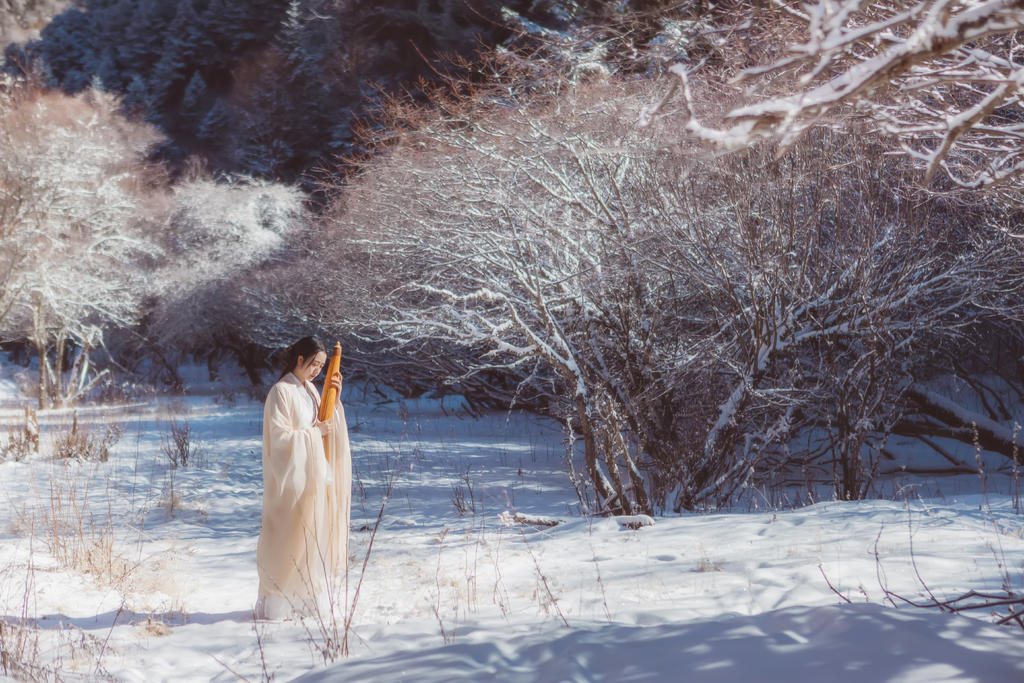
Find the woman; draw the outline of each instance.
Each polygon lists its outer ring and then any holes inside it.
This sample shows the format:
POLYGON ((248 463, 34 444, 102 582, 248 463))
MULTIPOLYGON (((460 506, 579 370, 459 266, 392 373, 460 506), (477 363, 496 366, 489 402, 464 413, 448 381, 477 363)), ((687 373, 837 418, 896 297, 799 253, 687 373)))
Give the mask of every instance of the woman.
MULTIPOLYGON (((323 422, 318 420, 320 395, 312 382, 320 373, 328 357, 323 346, 315 337, 304 337, 286 350, 283 374, 268 394, 264 408, 262 460, 264 488, 262 510, 262 528, 258 543, 259 597, 255 608, 257 618, 270 619, 314 615, 326 606, 321 600, 333 577, 346 569, 351 493, 351 459, 344 411, 339 400, 332 418, 323 422)), ((339 374, 325 380, 341 392, 341 378, 339 374)))

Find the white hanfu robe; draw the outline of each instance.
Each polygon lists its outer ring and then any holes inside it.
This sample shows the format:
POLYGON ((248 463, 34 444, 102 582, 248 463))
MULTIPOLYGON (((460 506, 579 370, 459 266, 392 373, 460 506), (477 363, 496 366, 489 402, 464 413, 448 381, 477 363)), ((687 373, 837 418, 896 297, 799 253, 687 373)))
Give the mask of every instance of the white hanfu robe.
POLYGON ((351 498, 351 458, 345 415, 340 400, 336 405, 331 432, 325 440, 315 425, 319 404, 319 393, 311 382, 303 382, 289 372, 271 388, 264 407, 262 464, 264 488, 262 506, 262 526, 257 549, 257 564, 259 576, 259 596, 256 606, 256 618, 269 619, 314 615, 325 608, 324 597, 328 582, 347 569, 348 538, 351 498))

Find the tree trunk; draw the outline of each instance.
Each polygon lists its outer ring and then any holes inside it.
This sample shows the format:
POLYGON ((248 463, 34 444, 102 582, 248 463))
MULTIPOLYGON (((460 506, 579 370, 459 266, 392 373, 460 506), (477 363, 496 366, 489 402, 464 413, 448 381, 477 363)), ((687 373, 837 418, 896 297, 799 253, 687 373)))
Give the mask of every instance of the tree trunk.
POLYGON ((38 369, 38 408, 41 410, 48 408, 48 397, 49 393, 47 379, 47 350, 45 344, 36 339, 35 344, 39 366, 38 369))
POLYGON ((1013 430, 993 421, 986 416, 974 413, 957 405, 951 400, 915 385, 907 390, 907 395, 913 399, 923 414, 941 423, 931 430, 916 419, 908 418, 900 422, 894 431, 901 433, 927 433, 931 435, 955 439, 973 446, 975 439, 980 447, 1012 459, 1022 446, 1017 440, 1016 444, 1013 430))
POLYGON ((599 466, 597 445, 591 421, 587 412, 585 401, 582 396, 576 396, 576 409, 582 435, 584 440, 586 469, 594 485, 599 505, 603 508, 607 507, 609 511, 618 514, 626 514, 622 509, 622 501, 615 501, 616 496, 599 466))
POLYGON ((65 401, 65 393, 63 383, 63 379, 67 338, 66 332, 62 329, 57 338, 56 351, 54 362, 51 374, 51 404, 60 407, 64 407, 65 401))

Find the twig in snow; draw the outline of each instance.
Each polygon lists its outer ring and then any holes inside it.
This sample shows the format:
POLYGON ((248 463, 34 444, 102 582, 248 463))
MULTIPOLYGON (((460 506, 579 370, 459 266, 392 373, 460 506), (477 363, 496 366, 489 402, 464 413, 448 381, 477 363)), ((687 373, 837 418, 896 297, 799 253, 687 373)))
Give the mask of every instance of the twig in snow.
POLYGON ((840 592, 831 582, 827 576, 823 569, 823 565, 819 563, 818 568, 819 570, 825 580, 827 585, 832 591, 846 602, 852 604, 851 600, 840 592))
POLYGON ((555 597, 552 592, 545 576, 540 567, 536 556, 531 548, 525 533, 523 525, 518 525, 525 546, 534 564, 538 576, 546 592, 550 602, 564 625, 568 628, 569 625, 564 615, 558 605, 555 597))

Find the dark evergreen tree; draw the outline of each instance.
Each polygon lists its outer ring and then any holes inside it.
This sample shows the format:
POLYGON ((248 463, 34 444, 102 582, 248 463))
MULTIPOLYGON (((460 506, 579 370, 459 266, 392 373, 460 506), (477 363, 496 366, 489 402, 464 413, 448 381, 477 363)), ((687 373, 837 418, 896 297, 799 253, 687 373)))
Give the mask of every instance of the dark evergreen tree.
POLYGON ((87 14, 90 20, 90 42, 93 53, 101 54, 108 50, 114 50, 116 55, 116 47, 124 41, 128 25, 133 16, 136 3, 131 0, 90 0, 86 5, 88 9, 87 14))
POLYGON ((185 122, 192 125, 198 124, 205 112, 205 107, 208 96, 206 83, 200 71, 195 71, 189 81, 185 89, 180 110, 180 115, 185 122))
POLYGON ((169 28, 164 40, 163 49, 164 54, 173 53, 176 59, 189 66, 199 63, 203 46, 206 42, 203 30, 193 4, 192 0, 180 0, 177 13, 169 28))
POLYGON ((148 78, 153 67, 159 59, 163 36, 167 28, 166 20, 160 6, 160 0, 139 0, 136 4, 135 11, 126 27, 123 39, 119 46, 118 60, 128 72, 148 78))
POLYGON ((103 88, 107 90, 115 90, 123 93, 125 85, 125 73, 118 67, 115 48, 111 45, 104 49, 96 66, 95 72, 95 76, 99 78, 103 84, 103 88))
POLYGON ((237 25, 243 15, 239 13, 239 4, 226 4, 225 0, 211 0, 200 16, 200 23, 203 28, 206 44, 204 48, 204 70, 212 77, 209 81, 222 80, 226 83, 227 71, 241 43, 233 27, 237 25))
POLYGON ((245 0, 211 0, 202 18, 211 39, 218 48, 224 52, 230 54, 252 46, 257 41, 257 35, 251 28, 249 2, 245 0))
POLYGON ((62 81, 62 87, 64 91, 70 94, 80 92, 89 86, 93 79, 88 72, 82 71, 74 68, 65 72, 62 81))
POLYGON ((77 92, 88 84, 89 76, 82 73, 88 70, 86 64, 90 55, 89 37, 90 24, 86 13, 77 8, 73 8, 59 15, 42 30, 39 40, 29 43, 28 50, 33 59, 37 54, 46 62, 55 81, 53 85, 59 87, 70 93, 77 92))
POLYGON ((171 109, 177 106, 176 101, 181 93, 184 82, 186 65, 175 52, 164 52, 154 68, 148 80, 148 86, 155 106, 169 113, 171 109))
POLYGON ((181 96, 187 77, 191 70, 191 60, 193 56, 194 25, 197 21, 190 0, 184 0, 179 7, 178 13, 168 30, 163 42, 163 48, 159 58, 149 77, 149 86, 155 106, 161 109, 161 114, 166 115, 177 106, 177 101, 181 96))
POLYGON ((265 43, 272 40, 279 30, 287 12, 291 0, 250 0, 246 4, 248 9, 247 14, 247 19, 242 29, 253 36, 253 40, 258 43, 265 43))
POLYGON ((135 74, 132 78, 126 90, 122 103, 122 107, 128 114, 138 116, 144 116, 152 107, 152 99, 148 87, 140 74, 135 74))
POLYGON ((197 139, 205 143, 221 140, 227 130, 232 118, 230 108, 223 99, 217 99, 203 117, 198 127, 196 134, 197 139))
POLYGON ((120 8, 125 5, 134 5, 135 3, 131 0, 86 0, 83 4, 89 13, 97 13, 116 8, 120 8))

